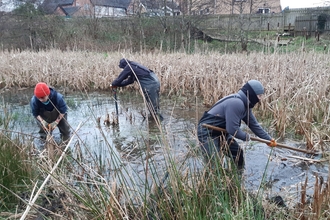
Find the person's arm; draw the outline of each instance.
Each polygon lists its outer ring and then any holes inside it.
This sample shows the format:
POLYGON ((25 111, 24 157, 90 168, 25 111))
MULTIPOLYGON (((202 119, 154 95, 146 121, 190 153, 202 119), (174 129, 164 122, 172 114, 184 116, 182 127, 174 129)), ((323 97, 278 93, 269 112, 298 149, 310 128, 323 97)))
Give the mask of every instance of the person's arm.
POLYGON ((264 130, 258 122, 253 113, 251 109, 249 112, 249 117, 246 121, 246 118, 244 121, 248 126, 254 134, 260 138, 268 140, 270 140, 272 139, 270 135, 264 130))
POLYGON ((37 118, 38 115, 39 117, 39 108, 37 102, 38 101, 34 95, 31 99, 30 104, 31 112, 34 117, 37 118))
POLYGON ((38 101, 34 95, 31 99, 30 104, 30 106, 32 114, 43 126, 44 123, 45 125, 44 120, 39 114, 40 113, 39 108, 37 101, 38 101))
POLYGON ((58 125, 60 121, 61 121, 65 114, 61 114, 61 112, 55 121, 58 125))
POLYGON ((40 123, 43 128, 43 129, 48 130, 49 128, 49 123, 44 120, 39 114, 36 118, 37 118, 37 119, 40 123))
POLYGON ((130 67, 128 66, 126 66, 117 78, 112 82, 112 86, 117 87, 123 87, 128 85, 134 83, 134 78, 131 73, 132 73, 130 67))
POLYGON ((44 119, 39 115, 36 117, 38 121, 43 122, 44 119))
POLYGON ((65 115, 60 113, 56 120, 49 124, 49 128, 50 130, 54 130, 60 122, 64 116, 65 115))
POLYGON ((34 95, 31 99, 30 104, 32 115, 39 121, 41 126, 45 129, 47 130, 48 128, 48 124, 39 114, 39 109, 37 101, 38 101, 35 97, 34 95))

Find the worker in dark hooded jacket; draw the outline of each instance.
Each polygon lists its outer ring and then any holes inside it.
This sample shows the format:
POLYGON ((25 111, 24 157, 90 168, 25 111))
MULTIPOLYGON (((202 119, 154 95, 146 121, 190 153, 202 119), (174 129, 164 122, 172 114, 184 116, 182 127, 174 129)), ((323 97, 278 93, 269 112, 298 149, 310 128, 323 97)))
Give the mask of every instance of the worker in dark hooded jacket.
POLYGON ((158 78, 154 72, 148 68, 136 62, 122 58, 119 63, 119 67, 123 69, 119 76, 111 84, 112 88, 123 87, 138 81, 141 86, 145 99, 146 99, 148 108, 150 113, 156 115, 154 116, 159 116, 160 120, 164 119, 160 113, 159 100, 160 86, 160 82, 158 78))
POLYGON ((223 153, 231 156, 238 168, 240 170, 244 168, 244 152, 234 138, 235 138, 245 141, 250 141, 250 135, 242 130, 240 127, 243 120, 256 136, 271 141, 269 146, 274 147, 277 145, 274 139, 262 128, 253 114, 252 109, 260 100, 264 92, 264 88, 260 82, 256 80, 249 80, 238 92, 238 93, 227 96, 221 99, 217 102, 207 111, 204 114, 200 120, 198 126, 198 139, 200 143, 200 146, 205 157, 209 159, 214 156, 214 153, 223 153), (206 124, 225 129, 227 132, 221 132, 202 126, 206 124))

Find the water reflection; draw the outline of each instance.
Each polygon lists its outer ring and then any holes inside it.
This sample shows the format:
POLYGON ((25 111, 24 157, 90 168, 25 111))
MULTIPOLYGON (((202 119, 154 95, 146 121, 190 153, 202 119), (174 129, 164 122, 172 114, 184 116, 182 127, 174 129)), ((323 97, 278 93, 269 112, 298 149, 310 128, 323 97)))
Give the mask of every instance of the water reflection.
MULTIPOLYGON (((160 125, 146 117, 142 98, 139 94, 125 93, 118 93, 118 116, 116 112, 115 101, 111 93, 91 93, 87 94, 66 94, 65 99, 69 107, 68 120, 73 130, 82 122, 82 128, 78 130, 70 147, 73 155, 77 161, 83 161, 83 169, 90 169, 108 179, 114 179, 114 171, 120 171, 123 177, 116 176, 118 183, 133 187, 138 186, 142 189, 153 182, 153 177, 145 172, 157 173, 161 180, 167 172, 165 168, 168 164, 168 155, 183 169, 188 167, 192 172, 203 167, 201 158, 189 153, 198 145, 195 135, 195 130, 198 119, 206 109, 199 102, 197 98, 188 105, 180 105, 180 101, 166 97, 161 97, 161 109, 164 120, 160 125)), ((244 175, 244 186, 251 191, 258 191, 263 177, 268 194, 275 194, 296 199, 293 195, 297 196, 297 190, 308 176, 308 184, 313 186, 316 176, 328 177, 328 163, 314 163, 290 157, 295 156, 307 157, 304 154, 277 148, 273 151, 264 144, 253 142, 244 142, 246 162, 246 169, 244 175), (267 165, 267 170, 264 174, 267 165)), ((29 108, 29 101, 34 91, 25 90, 3 95, 4 101, 0 110, 2 115, 9 111, 13 116, 7 129, 24 134, 28 137, 38 137, 38 130, 29 108)), ((287 144, 298 148, 300 143, 288 141, 287 144)), ((59 137, 59 133, 56 129, 54 133, 55 137, 59 137)), ((311 194, 312 187, 307 187, 311 194)), ((82 169, 75 172, 83 173, 82 169)))

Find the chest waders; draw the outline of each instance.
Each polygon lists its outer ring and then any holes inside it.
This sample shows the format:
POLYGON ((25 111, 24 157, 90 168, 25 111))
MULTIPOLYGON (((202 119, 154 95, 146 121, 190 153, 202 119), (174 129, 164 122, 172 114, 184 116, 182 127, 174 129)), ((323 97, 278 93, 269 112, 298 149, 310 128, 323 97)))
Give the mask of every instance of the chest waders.
MULTIPOLYGON (((61 120, 57 126, 61 134, 61 137, 63 141, 67 141, 69 139, 70 135, 70 127, 67 121, 67 114, 66 112, 64 116, 61 120)), ((52 111, 48 111, 44 109, 41 109, 40 114, 41 117, 48 123, 50 123, 56 120, 59 115, 59 114, 55 107, 52 111)), ((45 138, 46 137, 46 133, 42 126, 41 127, 40 121, 36 119, 39 127, 39 133, 41 138, 45 138)))

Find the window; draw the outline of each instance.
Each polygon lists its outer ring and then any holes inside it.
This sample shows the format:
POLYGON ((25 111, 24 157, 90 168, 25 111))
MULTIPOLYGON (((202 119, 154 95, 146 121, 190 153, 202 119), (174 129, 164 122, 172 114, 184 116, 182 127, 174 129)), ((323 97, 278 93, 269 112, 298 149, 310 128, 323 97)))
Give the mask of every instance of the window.
POLYGON ((258 13, 264 14, 269 13, 270 13, 270 8, 259 8, 257 12, 258 13))

